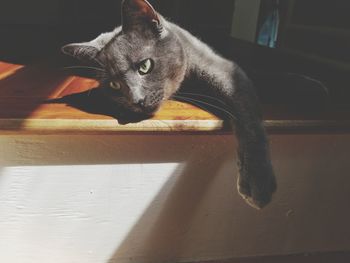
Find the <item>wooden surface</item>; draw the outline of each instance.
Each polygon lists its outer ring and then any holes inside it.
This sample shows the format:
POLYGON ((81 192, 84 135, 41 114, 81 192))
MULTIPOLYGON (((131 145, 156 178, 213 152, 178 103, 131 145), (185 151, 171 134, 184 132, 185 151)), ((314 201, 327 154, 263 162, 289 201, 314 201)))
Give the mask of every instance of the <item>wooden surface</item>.
MULTIPOLYGON (((97 83, 91 79, 68 75, 64 70, 41 67, 18 65, 0 62, 0 130, 1 134, 12 133, 75 133, 80 132, 84 133, 133 132, 214 132, 223 131, 224 122, 213 115, 192 105, 173 101, 166 102, 160 111, 151 119, 125 125, 119 124, 116 119, 98 111, 82 109, 78 107, 70 106, 65 103, 45 103, 46 100, 55 99, 79 93, 86 99, 89 95, 89 90, 96 87, 97 83)), ((350 128, 348 111, 327 112, 323 114, 301 111, 296 108, 291 110, 287 106, 264 106, 266 126, 271 129, 279 129, 320 128, 325 127, 345 129, 350 128)), ((90 108, 94 108, 98 101, 90 101, 90 108)))
POLYGON ((95 80, 67 75, 64 71, 17 65, 0 62, 0 132, 63 132, 78 131, 93 132, 136 131, 204 131, 220 130, 222 127, 222 121, 216 118, 215 116, 188 104, 172 101, 167 102, 159 112, 151 119, 136 123, 125 125, 120 125, 114 118, 101 114, 94 114, 88 113, 65 104, 49 103, 44 103, 44 100, 60 98, 68 95, 87 91, 97 86, 95 80))

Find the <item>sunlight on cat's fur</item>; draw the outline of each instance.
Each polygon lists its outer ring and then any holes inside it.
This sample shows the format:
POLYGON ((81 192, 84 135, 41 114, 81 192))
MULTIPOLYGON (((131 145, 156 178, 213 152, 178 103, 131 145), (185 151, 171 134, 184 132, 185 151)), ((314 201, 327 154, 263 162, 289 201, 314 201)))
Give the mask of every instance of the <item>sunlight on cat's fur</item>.
POLYGON ((111 32, 102 34, 90 42, 70 44, 63 47, 63 52, 87 63, 88 67, 96 70, 100 85, 108 99, 133 113, 144 113, 151 114, 157 111, 165 100, 172 98, 182 100, 212 111, 230 120, 233 126, 240 145, 238 151, 240 170, 238 185, 239 192, 248 203, 256 208, 262 208, 269 203, 276 188, 276 183, 270 158, 269 145, 264 129, 260 107, 252 82, 237 64, 220 56, 204 43, 179 26, 168 21, 153 9, 150 3, 144 0, 123 0, 122 5, 122 25, 111 32))

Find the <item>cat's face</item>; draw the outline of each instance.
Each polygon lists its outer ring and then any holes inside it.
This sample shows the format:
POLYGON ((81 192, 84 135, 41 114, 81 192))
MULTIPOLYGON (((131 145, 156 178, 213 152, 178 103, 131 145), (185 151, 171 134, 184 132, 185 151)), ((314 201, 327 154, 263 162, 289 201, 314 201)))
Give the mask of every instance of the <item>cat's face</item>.
POLYGON ((96 41, 80 44, 74 44, 67 47, 70 52, 66 52, 79 58, 90 59, 98 63, 102 68, 105 71, 101 80, 101 86, 105 91, 109 98, 125 108, 134 112, 150 114, 158 110, 163 101, 169 98, 179 87, 184 78, 186 63, 183 49, 181 44, 175 35, 167 28, 165 20, 158 15, 147 1, 143 0, 125 0, 123 3, 123 22, 122 29, 112 38, 102 44, 96 41))
POLYGON ((114 39, 98 54, 97 58, 105 68, 107 74, 102 84, 106 92, 111 99, 133 111, 151 113, 157 110, 163 101, 171 96, 178 88, 183 78, 183 71, 184 63, 182 47, 175 37, 168 31, 166 35, 161 37, 151 32, 147 32, 147 27, 145 31, 133 30, 120 34, 114 39))

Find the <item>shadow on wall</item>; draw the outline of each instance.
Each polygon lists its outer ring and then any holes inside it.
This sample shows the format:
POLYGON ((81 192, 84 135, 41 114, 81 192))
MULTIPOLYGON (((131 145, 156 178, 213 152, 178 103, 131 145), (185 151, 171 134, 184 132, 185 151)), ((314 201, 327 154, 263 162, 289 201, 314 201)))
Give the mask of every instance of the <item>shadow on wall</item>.
POLYGON ((348 135, 312 135, 274 135, 271 143, 276 173, 279 177, 279 192, 270 206, 259 212, 247 206, 237 193, 235 185, 237 171, 234 165, 234 145, 232 136, 197 137, 187 136, 170 138, 166 136, 105 136, 98 138, 93 136, 49 137, 44 140, 41 136, 26 138, 0 138, 1 145, 7 145, 0 153, 0 159, 9 180, 0 177, 1 195, 11 198, 11 204, 4 204, 1 213, 4 223, 0 225, 2 238, 0 262, 18 261, 19 254, 12 253, 13 249, 27 251, 26 258, 36 259, 50 256, 54 262, 77 261, 108 263, 143 262, 169 262, 262 255, 289 254, 302 252, 345 251, 349 249, 349 221, 350 215, 346 209, 349 198, 347 170, 349 172, 348 152, 350 140, 348 135), (114 164, 101 167, 94 164, 114 164), (27 238, 23 238, 23 233, 28 233, 27 238))
MULTIPOLYGON (((38 136, 31 141, 22 143, 19 137, 13 144, 22 144, 23 148, 13 150, 22 153, 21 159, 33 162, 33 166, 23 167, 23 162, 4 164, 10 168, 6 174, 11 180, 5 191, 14 186, 19 185, 13 195, 13 202, 23 208, 20 212, 11 209, 3 217, 10 219, 14 217, 20 222, 19 227, 31 233, 39 229, 38 235, 33 238, 28 258, 33 258, 54 251, 53 261, 64 258, 69 261, 77 255, 89 262, 104 262, 110 256, 109 262, 128 262, 130 256, 137 256, 150 262, 172 260, 176 261, 189 249, 188 245, 194 228, 196 234, 205 237, 208 231, 197 222, 207 222, 207 218, 214 218, 215 222, 221 218, 218 214, 222 211, 227 212, 227 207, 235 207, 232 201, 233 195, 237 195, 237 200, 245 206, 244 202, 239 198, 235 191, 236 171, 234 164, 235 147, 231 136, 210 141, 203 138, 187 136, 169 141, 169 136, 135 138, 122 136, 96 139, 91 148, 91 137, 85 137, 85 143, 79 138, 73 138, 74 143, 59 141, 60 146, 56 147, 48 142, 44 143, 38 136), (116 170, 124 174, 102 173, 109 168, 100 170, 92 166, 107 158, 108 164, 127 164, 116 170), (148 164, 170 163, 179 164, 173 173, 157 168, 145 169, 148 164), (207 208, 208 200, 208 192, 212 193, 214 185, 222 185, 223 174, 226 182, 224 190, 216 191, 215 198, 210 198, 210 207, 218 210, 207 208), (155 186, 163 178, 168 181, 160 187, 151 187, 153 178, 155 186), (138 194, 136 190, 151 190, 154 194, 138 194), (49 229, 42 229, 43 222, 51 221, 49 229), (36 151, 35 147, 48 150, 51 154, 36 151), (151 196, 150 201, 146 200, 138 201, 141 196, 151 196), (67 149, 67 145, 71 145, 72 151, 67 154, 63 149, 67 149), (49 245, 45 245, 52 235, 56 236, 49 245), (132 170, 133 163, 142 163, 132 170), (81 167, 68 167, 70 163, 81 167), (118 203, 119 210, 115 208, 114 202, 118 203), (29 214, 35 215, 28 222, 29 214), (45 168, 40 165, 52 165, 45 168), (88 254, 90 248, 94 253, 88 254), (202 214, 204 209, 208 215, 202 214), (141 172, 143 178, 138 177, 141 172), (90 195, 93 190, 96 194, 90 195)), ((29 245, 14 233, 18 250, 26 249, 29 245)), ((13 236, 13 228, 5 230, 4 236, 13 236)), ((215 235, 221 236, 221 232, 215 230, 215 235)), ((4 244, 10 248, 15 244, 4 244)), ((6 253, 0 257, 6 259, 6 253)))
MULTIPOLYGON (((198 209, 216 177, 219 171, 228 158, 232 158, 232 154, 215 156, 213 160, 213 153, 203 152, 202 156, 193 156, 192 160, 188 160, 184 166, 180 166, 160 191, 121 244, 115 252, 108 262, 113 263, 120 262, 130 255, 132 249, 132 255, 138 255, 148 262, 176 262, 180 259, 184 251, 186 238, 188 239, 188 232, 193 228, 198 209), (206 173, 198 174, 198 164, 201 163, 206 166, 206 173)), ((232 179, 232 187, 235 184, 232 179)))

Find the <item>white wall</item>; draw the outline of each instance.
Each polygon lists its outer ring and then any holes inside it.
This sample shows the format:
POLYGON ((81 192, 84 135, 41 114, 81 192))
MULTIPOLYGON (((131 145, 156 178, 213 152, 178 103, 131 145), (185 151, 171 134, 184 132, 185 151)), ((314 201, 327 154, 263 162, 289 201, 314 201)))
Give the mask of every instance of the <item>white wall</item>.
POLYGON ((257 211, 246 205, 239 196, 235 188, 235 176, 237 169, 233 163, 235 144, 232 136, 134 136, 0 136, 0 262, 13 263, 81 263, 168 262, 231 258, 244 256, 286 254, 303 252, 350 250, 349 176, 350 166, 349 157, 350 135, 275 135, 271 137, 274 163, 279 183, 279 190, 272 204, 263 211, 257 211))

